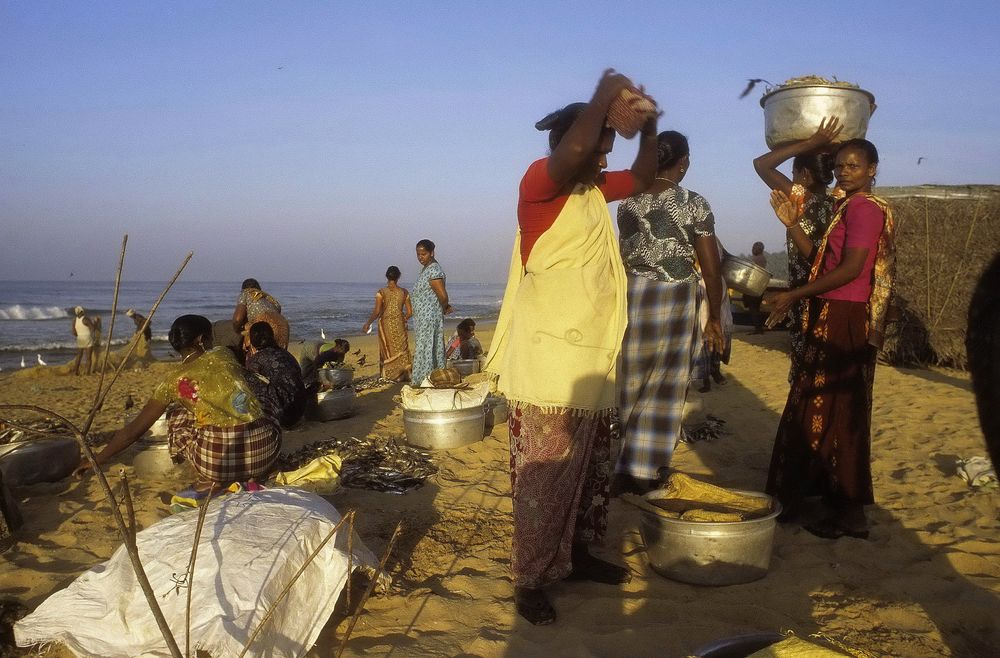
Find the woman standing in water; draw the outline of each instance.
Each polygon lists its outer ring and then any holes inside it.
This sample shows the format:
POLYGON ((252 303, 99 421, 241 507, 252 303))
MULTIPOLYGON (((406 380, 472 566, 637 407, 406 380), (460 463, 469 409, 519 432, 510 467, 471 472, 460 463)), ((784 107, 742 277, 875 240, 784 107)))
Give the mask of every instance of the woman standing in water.
POLYGON ((445 274, 439 263, 435 259, 435 245, 431 240, 423 239, 416 244, 416 257, 423 268, 413 287, 412 299, 413 315, 415 319, 415 352, 413 360, 412 383, 419 387, 433 369, 443 368, 445 364, 445 345, 443 327, 443 316, 452 312, 445 284, 445 274))
POLYGON ((625 76, 607 70, 589 103, 574 103, 538 121, 535 128, 549 132, 550 156, 533 162, 519 183, 518 224, 507 287, 486 369, 498 375, 498 387, 510 402, 509 424, 513 502, 512 568, 517 612, 533 624, 550 624, 557 617, 544 589, 566 577, 615 584, 629 580, 629 570, 591 556, 588 545, 601 539, 606 530, 611 467, 609 417, 615 406, 615 367, 626 322, 626 279, 607 204, 647 189, 656 172, 656 116, 647 116, 642 128, 639 151, 630 171, 603 172, 616 135, 607 125, 608 108, 624 88, 635 89, 625 76))
MULTIPOLYGON (((819 244, 834 213, 835 197, 828 192, 828 187, 833 180, 833 157, 827 150, 842 128, 837 117, 822 120, 817 132, 810 138, 781 145, 753 160, 754 169, 769 188, 780 191, 787 196, 802 199, 804 211, 797 223, 814 247, 819 244), (792 157, 792 178, 788 179, 777 167, 792 157)), ((808 283, 811 250, 802 252, 789 234, 786 241, 789 288, 798 288, 808 283)), ((797 364, 804 356, 805 339, 801 327, 806 301, 800 301, 792 306, 789 312, 789 326, 791 341, 791 364, 789 382, 794 379, 797 364)))
POLYGON ((878 163, 878 153, 874 145, 860 138, 846 141, 836 153, 835 175, 845 198, 837 202, 827 231, 817 247, 798 223, 804 209, 804 201, 791 199, 781 190, 772 191, 772 205, 800 252, 809 253, 812 264, 808 284, 775 296, 769 327, 782 320, 798 301, 807 300, 803 321, 804 355, 797 369, 777 431, 766 491, 778 497, 784 508, 784 519, 793 520, 806 496, 821 494, 828 513, 822 520, 804 527, 817 536, 834 539, 845 536, 867 539, 869 532, 864 506, 874 502, 870 460, 872 395, 877 349, 881 346, 895 269, 892 212, 885 201, 871 194, 878 163))
POLYGON ((408 291, 397 284, 401 274, 398 267, 390 265, 385 274, 388 285, 376 292, 374 309, 363 327, 365 333, 370 332, 373 321, 378 320, 378 330, 380 373, 383 378, 395 381, 408 381, 412 365, 407 332, 407 322, 413 315, 413 309, 408 291))

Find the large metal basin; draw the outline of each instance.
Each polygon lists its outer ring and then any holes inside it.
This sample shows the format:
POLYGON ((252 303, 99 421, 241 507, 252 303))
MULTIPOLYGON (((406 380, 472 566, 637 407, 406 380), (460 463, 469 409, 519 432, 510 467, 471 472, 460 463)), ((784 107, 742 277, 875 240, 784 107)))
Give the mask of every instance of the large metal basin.
POLYGON ((68 476, 79 465, 81 457, 79 446, 75 439, 67 437, 61 438, 39 438, 27 441, 0 445, 0 470, 2 470, 4 484, 11 487, 46 482, 56 482, 68 476))
POLYGON ((728 254, 723 258, 721 269, 723 278, 728 287, 744 294, 756 297, 762 296, 766 289, 771 277, 770 273, 765 269, 748 260, 728 254))
POLYGON ((505 397, 497 396, 488 396, 484 402, 484 408, 486 419, 486 424, 489 429, 501 423, 506 423, 509 411, 507 401, 505 397))
POLYGON ((354 387, 347 387, 319 393, 317 399, 316 418, 322 422, 348 417, 353 413, 356 394, 354 387))
POLYGON ((447 367, 452 367, 459 371, 463 378, 472 374, 480 372, 481 368, 481 363, 479 359, 449 359, 447 363, 447 367))
POLYGON ((485 435, 485 416, 483 404, 471 408, 443 411, 432 411, 404 409, 403 414, 404 425, 407 441, 414 446, 435 450, 450 449, 470 444, 483 439, 485 435))
POLYGON ((765 140, 769 148, 788 142, 810 138, 815 133, 824 117, 838 117, 843 128, 836 140, 841 141, 865 137, 871 115, 874 110, 874 95, 862 89, 821 85, 803 85, 776 89, 762 96, 760 103, 764 110, 765 140))
POLYGON ((132 445, 132 464, 135 475, 141 478, 158 478, 178 476, 184 472, 184 466, 174 463, 169 453, 169 442, 165 440, 158 440, 154 438, 141 438, 132 445))
MULTIPOLYGON (((653 569, 662 575, 674 580, 697 585, 719 586, 750 582, 764 577, 768 571, 776 520, 781 508, 780 503, 766 494, 753 492, 740 492, 770 500, 773 512, 759 519, 734 522, 701 522, 667 518, 647 511, 642 511, 640 531, 644 541, 648 558, 653 569)), ((665 490, 657 490, 646 494, 645 499, 649 501, 668 496, 665 490)))
POLYGON ((745 658, 761 650, 771 646, 785 639, 784 634, 772 633, 756 633, 736 636, 717 641, 697 649, 693 655, 697 658, 745 658))
POLYGON ((345 368, 320 368, 317 372, 317 376, 319 380, 334 389, 342 388, 351 385, 353 381, 353 370, 345 368))

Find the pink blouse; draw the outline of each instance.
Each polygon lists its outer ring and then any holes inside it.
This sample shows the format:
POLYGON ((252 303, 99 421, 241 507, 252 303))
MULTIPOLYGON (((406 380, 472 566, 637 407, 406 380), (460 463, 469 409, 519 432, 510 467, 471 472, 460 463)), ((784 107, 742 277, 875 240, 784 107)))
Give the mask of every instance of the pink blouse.
POLYGON ((846 201, 848 205, 841 220, 830 233, 821 270, 821 276, 834 269, 840 264, 845 248, 861 248, 868 249, 868 254, 861 272, 857 278, 840 287, 819 295, 823 298, 849 301, 868 302, 872 289, 872 273, 877 252, 878 242, 884 226, 884 214, 878 206, 866 197, 861 195, 853 195, 846 201))

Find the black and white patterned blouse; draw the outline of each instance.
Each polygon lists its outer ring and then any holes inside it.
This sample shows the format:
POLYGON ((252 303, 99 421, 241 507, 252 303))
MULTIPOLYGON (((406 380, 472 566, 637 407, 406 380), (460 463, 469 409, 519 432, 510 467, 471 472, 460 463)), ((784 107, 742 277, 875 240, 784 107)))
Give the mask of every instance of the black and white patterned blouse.
POLYGON ((678 186, 669 188, 659 193, 635 195, 621 202, 618 209, 620 251, 628 274, 666 282, 696 281, 699 275, 694 267, 695 255, 694 243, 697 236, 714 236, 714 217, 707 201, 697 193, 678 186))
MULTIPOLYGON (((799 221, 799 225, 814 244, 818 246, 833 216, 833 210, 835 199, 832 195, 817 195, 813 194, 806 200, 803 216, 799 221)), ((801 255, 791 238, 787 238, 786 246, 788 255, 788 262, 789 284, 791 288, 799 287, 807 283, 811 264, 807 259, 808 255, 801 255)))

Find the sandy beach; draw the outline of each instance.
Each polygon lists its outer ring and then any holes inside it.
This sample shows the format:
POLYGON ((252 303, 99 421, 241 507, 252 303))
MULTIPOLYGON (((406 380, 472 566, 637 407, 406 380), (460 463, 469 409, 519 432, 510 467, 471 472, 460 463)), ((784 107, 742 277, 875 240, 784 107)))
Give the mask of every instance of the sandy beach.
MULTIPOLYGON (((559 620, 551 627, 534 627, 515 615, 509 569, 511 509, 506 426, 498 426, 484 441, 435 456, 440 471, 422 488, 401 496, 346 488, 328 499, 342 512, 357 509, 360 535, 371 550, 381 555, 398 520, 404 519, 404 532, 390 562, 392 589, 369 600, 344 652, 350 656, 683 656, 709 642, 746 632, 791 630, 802 636, 819 633, 879 656, 993 656, 1000 645, 1000 493, 972 489, 955 474, 955 459, 985 454, 967 374, 958 371, 900 369, 881 365, 876 374, 873 449, 876 505, 871 508, 872 539, 821 540, 795 526, 778 526, 769 575, 750 584, 715 588, 691 586, 669 580, 650 570, 638 530, 639 510, 613 500, 609 535, 601 555, 627 563, 634 576, 625 586, 565 582, 552 593, 559 620)), ((787 335, 772 331, 762 336, 737 334, 727 383, 702 396, 707 412, 726 421, 728 434, 713 441, 678 446, 674 468, 718 484, 754 491, 763 488, 774 432, 787 395, 787 335)), ((1 596, 31 609, 92 565, 107 559, 121 543, 95 478, 19 487, 13 492, 26 521, 14 548, 0 556, 1 596)), ((332 436, 404 437, 397 385, 361 391, 353 417, 325 423, 313 422, 285 435, 284 451, 332 436)), ((98 380, 39 371, 0 378, 0 403, 38 404, 82 422, 98 380)), ((121 424, 126 394, 143 403, 168 365, 123 374, 96 421, 95 431, 111 431, 121 424)), ((141 528, 170 514, 164 501, 187 481, 135 479, 133 495, 141 528)), ((347 624, 343 615, 333 616, 308 656, 334 656, 347 624)), ((377 347, 373 336, 351 338, 352 349, 361 348, 369 365, 356 370, 357 378, 377 373, 377 347)), ((69 656, 67 649, 52 647, 46 655, 69 656)), ((490 330, 480 329, 477 336, 488 346, 490 330)))

